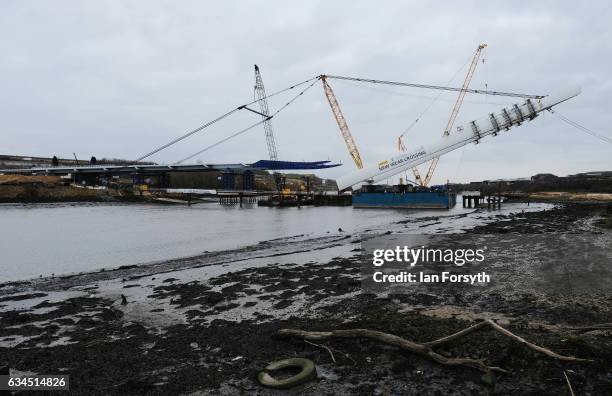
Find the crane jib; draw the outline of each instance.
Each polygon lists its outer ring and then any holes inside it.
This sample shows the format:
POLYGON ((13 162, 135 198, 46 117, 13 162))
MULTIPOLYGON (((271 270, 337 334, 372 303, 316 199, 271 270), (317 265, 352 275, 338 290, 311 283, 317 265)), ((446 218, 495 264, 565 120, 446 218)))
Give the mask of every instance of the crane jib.
POLYGON ((576 96, 580 93, 580 88, 572 88, 555 95, 513 106, 509 110, 504 108, 494 115, 489 114, 483 118, 469 122, 456 128, 453 133, 428 147, 424 147, 397 157, 392 157, 367 166, 362 169, 344 176, 337 179, 338 189, 344 190, 354 185, 364 182, 379 182, 425 162, 433 158, 438 157, 470 143, 476 142, 489 135, 494 135, 501 129, 509 129, 532 119, 539 113, 576 96))

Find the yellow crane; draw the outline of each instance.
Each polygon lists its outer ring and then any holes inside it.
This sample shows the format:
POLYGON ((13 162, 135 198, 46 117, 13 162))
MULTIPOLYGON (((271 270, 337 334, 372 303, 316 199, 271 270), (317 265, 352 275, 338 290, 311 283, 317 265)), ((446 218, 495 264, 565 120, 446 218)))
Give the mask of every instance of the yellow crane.
MULTIPOLYGON (((453 126, 460 109, 479 60, 482 51, 488 44, 479 44, 472 59, 462 86, 456 101, 451 112, 449 119, 443 133, 443 136, 448 136, 453 126)), ((431 162, 426 176, 424 180, 422 180, 419 172, 416 167, 412 168, 417 183, 423 186, 427 186, 430 182, 440 157, 434 157, 431 162)), ((403 133, 398 139, 398 149, 401 151, 406 151, 405 145, 402 139, 403 133)))
POLYGON ((349 152, 355 163, 358 169, 362 169, 363 165, 360 154, 354 139, 350 131, 346 120, 341 111, 339 104, 331 87, 328 83, 325 75, 320 75, 320 79, 322 83, 326 97, 328 101, 335 119, 339 127, 344 140, 349 152))

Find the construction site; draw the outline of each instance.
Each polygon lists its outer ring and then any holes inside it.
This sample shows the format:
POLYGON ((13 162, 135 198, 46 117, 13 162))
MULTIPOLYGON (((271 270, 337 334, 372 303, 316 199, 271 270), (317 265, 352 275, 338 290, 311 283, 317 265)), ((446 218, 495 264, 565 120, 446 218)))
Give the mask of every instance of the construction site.
POLYGON ((106 3, 53 2, 53 6, 27 2, 0 4, 0 39, 3 43, 0 165, 0 395, 63 393, 74 395, 462 395, 612 395, 612 185, 609 98, 609 5, 601 3, 471 3, 331 2, 173 3, 155 1, 106 3))
MULTIPOLYGON (((3 156, 0 175, 9 175, 1 182, 5 186, 19 184, 29 186, 25 191, 19 191, 18 185, 1 199, 5 202, 22 200, 30 202, 55 200, 62 194, 31 193, 41 182, 41 177, 53 175, 60 177, 64 185, 116 191, 111 193, 104 192, 102 200, 112 197, 153 196, 153 201, 193 204, 198 199, 217 195, 221 204, 259 203, 265 206, 298 206, 312 204, 353 205, 357 208, 449 209, 455 205, 457 192, 450 189, 450 184, 429 186, 441 156, 472 143, 477 144, 485 137, 493 136, 534 119, 543 111, 554 113, 552 107, 579 94, 580 90, 576 87, 551 96, 471 89, 470 84, 479 63, 486 44, 479 44, 471 58, 461 88, 330 75, 320 75, 267 95, 260 70, 255 64, 254 100, 238 107, 162 145, 132 161, 103 159, 99 163, 93 155, 89 162, 64 159, 3 156), (330 84, 330 80, 349 81, 364 84, 399 86, 414 89, 457 93, 440 141, 429 146, 408 150, 404 138, 426 113, 439 97, 434 98, 404 132, 397 137, 397 154, 371 165, 365 165, 338 100, 330 84), (299 98, 319 81, 322 85, 325 96, 356 170, 339 179, 339 183, 318 178, 313 174, 283 174, 282 171, 302 171, 333 168, 342 165, 328 161, 297 162, 280 160, 272 124, 273 118, 299 98), (259 116, 260 120, 170 165, 160 165, 149 161, 152 156, 202 131, 232 114, 241 111, 247 111, 259 116), (210 150, 259 126, 263 127, 269 159, 247 164, 205 164, 200 160, 194 164, 189 162, 210 150), (455 124, 467 94, 520 99, 525 102, 510 106, 459 126, 455 124), (267 99, 289 91, 299 92, 274 112, 270 111, 267 99), (377 184, 399 176, 398 185, 377 184), (422 177, 417 166, 428 163, 427 173, 422 177), (19 181, 10 175, 25 175, 19 181), (29 184, 26 175, 35 175, 29 184)), ((71 191, 63 200, 95 200, 95 194, 88 192, 81 197, 71 191)), ((52 186, 58 182, 48 178, 42 185, 52 186)))

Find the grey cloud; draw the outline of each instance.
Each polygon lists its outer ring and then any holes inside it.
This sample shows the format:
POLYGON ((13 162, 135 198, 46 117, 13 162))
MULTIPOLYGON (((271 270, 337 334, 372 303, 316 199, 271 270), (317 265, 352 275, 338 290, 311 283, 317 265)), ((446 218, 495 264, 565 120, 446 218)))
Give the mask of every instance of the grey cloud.
MULTIPOLYGON (((60 1, 7 1, 0 3, 0 45, 4 59, 0 63, 0 151, 7 154, 103 156, 133 158, 252 98, 254 62, 260 64, 268 92, 323 73, 445 85, 469 58, 479 41, 490 44, 472 82, 473 87, 532 93, 549 93, 567 84, 582 84, 583 95, 559 107, 561 113, 609 136, 611 83, 608 75, 612 65, 608 2, 472 2, 333 2, 309 1, 300 3, 275 1, 211 2, 110 1, 96 2, 60 1)), ((472 146, 443 158, 434 181, 527 176, 536 172, 571 173, 612 168, 611 146, 577 131, 549 114, 523 127, 476 147, 472 146)), ((438 93, 387 87, 370 87, 331 81, 366 162, 394 153, 396 139, 438 93)), ((340 159, 345 166, 322 173, 332 177, 354 169, 318 84, 273 121, 282 158, 294 160, 340 159)), ((252 161, 267 157, 263 130, 258 128, 201 156, 204 162, 252 161)), ((257 120, 252 114, 242 114, 153 157, 160 162, 176 161, 257 120)), ((408 146, 420 145, 439 136, 446 122, 455 96, 445 93, 406 136, 408 146)), ((457 122, 466 121, 509 103, 508 98, 473 96, 468 97, 457 122)), ((278 108, 290 98, 291 94, 271 101, 271 108, 278 108)), ((450 84, 460 86, 465 68, 450 84)))

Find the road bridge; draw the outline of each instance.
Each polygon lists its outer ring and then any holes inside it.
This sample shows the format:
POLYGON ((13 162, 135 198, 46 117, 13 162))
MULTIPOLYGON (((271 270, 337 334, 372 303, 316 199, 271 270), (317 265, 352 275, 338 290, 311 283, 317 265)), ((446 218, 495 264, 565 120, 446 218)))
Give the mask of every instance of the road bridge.
POLYGON ((111 165, 64 166, 0 169, 0 174, 43 175, 68 176, 77 184, 105 184, 112 177, 118 177, 131 178, 134 185, 143 184, 151 185, 151 181, 145 179, 154 179, 153 185, 164 188, 170 186, 169 177, 171 173, 182 172, 221 172, 221 178, 224 188, 228 190, 234 190, 238 187, 236 183, 236 175, 242 175, 242 189, 251 190, 255 188, 254 171, 261 171, 320 170, 340 166, 329 161, 304 162, 262 160, 249 164, 236 163, 224 164, 185 164, 159 165, 155 164, 111 165))

